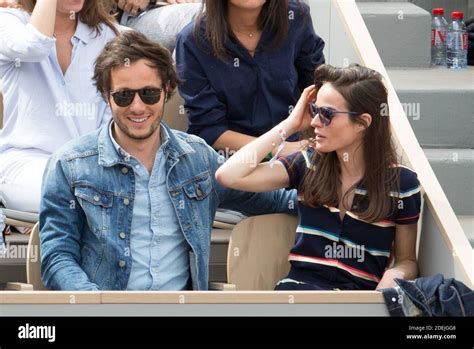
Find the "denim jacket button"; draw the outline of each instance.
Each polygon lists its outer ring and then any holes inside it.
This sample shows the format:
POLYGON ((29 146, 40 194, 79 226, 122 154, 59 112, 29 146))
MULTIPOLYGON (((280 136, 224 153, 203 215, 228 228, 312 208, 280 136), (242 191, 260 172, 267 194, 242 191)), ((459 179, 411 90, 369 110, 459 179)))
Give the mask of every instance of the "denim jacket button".
POLYGON ((123 232, 122 231, 119 235, 119 236, 122 240, 126 238, 126 234, 123 232))
POLYGON ((128 198, 125 198, 123 201, 124 205, 128 206, 130 202, 128 198))
POLYGON ((125 267, 126 263, 125 261, 121 260, 120 260, 118 264, 120 268, 121 268, 125 267))
POLYGON ((100 201, 100 197, 97 195, 96 195, 93 197, 94 201, 99 202, 100 201))
POLYGON ((129 171, 127 167, 123 167, 121 171, 124 175, 128 174, 129 171))

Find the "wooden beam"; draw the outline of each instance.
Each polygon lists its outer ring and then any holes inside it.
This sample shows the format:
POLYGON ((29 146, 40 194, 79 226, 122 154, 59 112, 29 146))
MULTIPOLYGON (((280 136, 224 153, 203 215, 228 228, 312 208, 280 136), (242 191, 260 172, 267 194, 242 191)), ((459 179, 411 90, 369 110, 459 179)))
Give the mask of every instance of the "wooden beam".
POLYGON ((419 144, 385 68, 363 19, 354 0, 331 0, 345 26, 346 32, 362 64, 377 71, 383 75, 388 92, 388 102, 394 139, 402 153, 404 159, 417 174, 424 191, 424 199, 427 203, 428 208, 432 214, 443 237, 451 250, 456 263, 460 268, 471 288, 474 288, 474 259, 473 250, 452 208, 422 149, 419 144))

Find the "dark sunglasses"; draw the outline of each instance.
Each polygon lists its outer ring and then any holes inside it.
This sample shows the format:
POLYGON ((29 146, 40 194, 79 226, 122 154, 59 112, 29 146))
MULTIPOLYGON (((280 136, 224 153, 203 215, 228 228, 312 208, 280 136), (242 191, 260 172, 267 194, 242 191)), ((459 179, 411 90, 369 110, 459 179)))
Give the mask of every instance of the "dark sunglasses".
POLYGON ((352 116, 356 116, 362 114, 358 112, 351 112, 337 111, 327 107, 319 107, 314 103, 309 103, 309 111, 313 118, 319 115, 321 122, 324 126, 329 126, 335 114, 347 114, 352 116))
POLYGON ((113 98, 114 102, 120 107, 126 107, 130 105, 134 99, 137 92, 144 104, 150 105, 157 104, 160 100, 161 94, 163 90, 162 88, 143 88, 138 90, 126 89, 116 91, 112 91, 110 94, 113 98))

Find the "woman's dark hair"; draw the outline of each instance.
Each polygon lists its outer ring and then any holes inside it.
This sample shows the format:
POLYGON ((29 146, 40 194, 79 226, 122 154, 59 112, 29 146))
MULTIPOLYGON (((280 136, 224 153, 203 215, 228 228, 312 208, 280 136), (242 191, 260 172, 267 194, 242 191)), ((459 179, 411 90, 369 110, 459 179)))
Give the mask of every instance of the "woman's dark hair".
MULTIPOLYGON (((392 191, 398 192, 400 174, 396 152, 392 139, 390 121, 388 113, 388 104, 387 91, 384 85, 382 76, 378 72, 356 64, 345 68, 337 68, 326 64, 318 67, 314 75, 314 82, 318 90, 324 84, 328 83, 344 97, 348 110, 370 114, 373 118, 369 127, 360 116, 350 119, 355 123, 363 124, 366 128, 362 143, 365 171, 362 184, 367 191, 365 210, 357 213, 360 218, 369 222, 376 222, 384 219, 396 210, 396 198, 390 195, 392 191)), ((340 199, 341 182, 340 178, 341 174, 340 165, 336 152, 322 153, 315 151, 313 156, 314 170, 308 170, 305 175, 300 189, 303 193, 305 204, 313 207, 323 205, 338 206, 340 199)), ((348 193, 356 188, 355 184, 345 195, 342 201, 345 209, 350 210, 346 201, 348 193)))
POLYGON ((107 43, 100 55, 96 59, 93 79, 98 90, 107 102, 110 93, 111 83, 111 72, 113 68, 133 63, 141 59, 145 59, 150 66, 157 69, 159 75, 166 90, 168 98, 170 97, 177 86, 181 82, 174 68, 172 57, 168 50, 157 43, 150 40, 144 35, 133 30, 126 30, 107 43))
MULTIPOLYGON (((204 26, 204 35, 205 39, 209 44, 215 56, 223 61, 229 58, 230 54, 226 48, 225 43, 229 35, 233 35, 230 29, 228 21, 228 0, 203 0, 203 5, 195 21, 194 28, 194 38, 197 43, 202 42, 202 35, 201 30, 204 26)), ((258 19, 258 25, 260 30, 267 28, 273 33, 274 39, 272 44, 274 48, 282 44, 287 35, 289 24, 289 15, 288 11, 289 5, 289 0, 267 0, 264 4, 258 19)))
MULTIPOLYGON (((118 35, 118 30, 116 26, 116 21, 114 17, 110 14, 110 0, 85 0, 84 6, 79 12, 79 16, 82 22, 86 23, 89 27, 94 28, 97 34, 100 34, 100 24, 103 23, 110 27, 118 35)), ((26 11, 30 13, 32 12, 36 4, 36 0, 21 0, 20 3, 21 7, 26 11)))

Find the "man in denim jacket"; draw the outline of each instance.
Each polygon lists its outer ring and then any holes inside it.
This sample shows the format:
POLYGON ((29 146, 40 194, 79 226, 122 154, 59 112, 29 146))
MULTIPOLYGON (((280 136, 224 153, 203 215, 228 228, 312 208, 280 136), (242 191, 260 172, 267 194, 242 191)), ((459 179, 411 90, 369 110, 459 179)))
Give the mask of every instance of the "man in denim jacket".
POLYGON ((67 144, 50 159, 44 175, 40 216, 42 263, 42 280, 47 288, 65 290, 207 290, 211 230, 217 206, 243 211, 249 214, 261 214, 273 212, 291 212, 296 201, 295 193, 282 191, 262 194, 254 194, 222 188, 216 181, 214 175, 223 159, 200 138, 170 129, 161 122, 165 101, 179 82, 169 52, 135 31, 126 31, 108 43, 96 62, 94 78, 98 89, 111 107, 114 119, 107 125, 95 132, 67 144))

